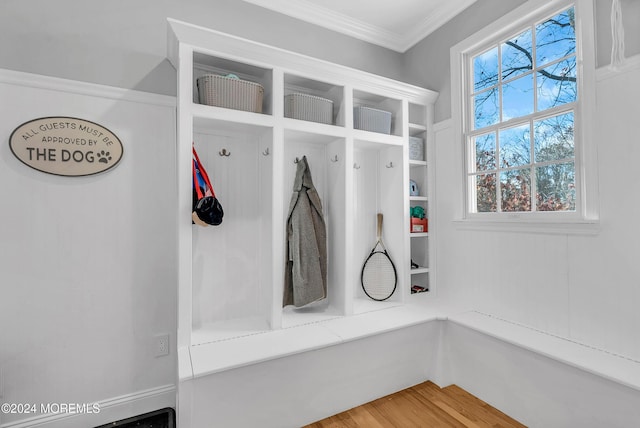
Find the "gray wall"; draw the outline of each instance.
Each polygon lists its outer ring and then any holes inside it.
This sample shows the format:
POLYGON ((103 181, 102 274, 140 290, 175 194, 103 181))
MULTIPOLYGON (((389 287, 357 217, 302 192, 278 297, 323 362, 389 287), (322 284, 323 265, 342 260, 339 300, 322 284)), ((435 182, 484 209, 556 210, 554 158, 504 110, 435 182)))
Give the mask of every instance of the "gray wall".
POLYGON ((175 71, 166 59, 167 16, 181 20, 370 72, 397 79, 402 77, 402 54, 297 20, 239 0, 22 0, 1 0, 0 5, 0 68, 34 73, 170 95, 176 94, 175 71))
MULTIPOLYGON (((170 17, 287 49, 358 69, 405 81, 440 92, 435 114, 437 122, 450 117, 449 51, 451 47, 501 16, 525 2, 525 0, 480 0, 405 53, 401 54, 238 0, 55 0, 1 0, 0 5, 0 27, 3 35, 0 39, 0 68, 22 71, 170 95, 176 94, 175 71, 166 59, 166 18, 170 17)), ((609 63, 611 44, 610 12, 612 0, 594 0, 596 16, 596 42, 598 67, 609 63)), ((640 53, 640 0, 622 0, 628 57, 640 53)))
POLYGON ((450 117, 451 92, 450 71, 450 48, 518 6, 523 4, 526 0, 514 0, 510 1, 498 0, 479 0, 405 53, 404 61, 405 73, 405 80, 410 83, 440 92, 435 108, 435 121, 437 122, 450 117))
MULTIPOLYGON (((407 82, 440 92, 435 108, 435 122, 451 118, 450 48, 525 2, 525 0, 479 0, 474 4, 406 52, 404 59, 405 74, 404 78, 407 82)), ((610 64, 611 40, 611 27, 610 22, 611 0, 594 0, 595 7, 597 64, 598 68, 610 64)), ((625 30, 626 58, 640 53, 640 0, 621 0, 625 30)))
MULTIPOLYGON (((612 39, 611 30, 611 21, 610 17, 612 0, 594 0, 595 7, 596 35, 596 41, 597 67, 609 65, 610 63, 612 39)), ((640 54, 640 1, 636 0, 620 0, 623 17, 623 24, 625 31, 625 56, 628 58, 634 55, 640 54)))

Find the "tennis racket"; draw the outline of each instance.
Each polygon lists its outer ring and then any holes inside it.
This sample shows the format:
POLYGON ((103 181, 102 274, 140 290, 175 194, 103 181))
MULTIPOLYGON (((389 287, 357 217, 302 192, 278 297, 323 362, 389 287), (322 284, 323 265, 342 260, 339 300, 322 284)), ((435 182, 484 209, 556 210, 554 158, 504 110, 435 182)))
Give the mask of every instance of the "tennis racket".
POLYGON ((395 267, 382 241, 382 226, 383 216, 380 212, 377 216, 377 242, 371 251, 362 268, 361 279, 362 288, 367 296, 376 301, 382 301, 388 299, 395 291, 397 284, 397 275, 395 267))

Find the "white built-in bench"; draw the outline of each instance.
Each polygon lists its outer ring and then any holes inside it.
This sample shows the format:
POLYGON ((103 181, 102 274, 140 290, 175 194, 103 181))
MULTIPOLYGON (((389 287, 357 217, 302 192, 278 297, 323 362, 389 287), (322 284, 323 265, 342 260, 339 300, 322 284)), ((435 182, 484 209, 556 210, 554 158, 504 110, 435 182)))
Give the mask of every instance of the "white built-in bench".
POLYGON ((447 315, 449 321, 530 351, 634 389, 640 391, 640 361, 631 359, 564 338, 556 336, 521 325, 486 314, 474 311, 447 315))
POLYGON ((434 304, 430 305, 405 305, 349 317, 338 317, 324 321, 203 345, 191 348, 191 360, 193 368, 185 367, 181 377, 197 377, 323 348, 437 320, 451 322, 601 377, 640 391, 640 362, 574 341, 553 335, 486 314, 475 311, 458 312, 453 308, 434 304))
POLYGON ((476 311, 444 306, 435 299, 426 299, 418 304, 407 304, 347 317, 337 317, 302 325, 192 347, 178 360, 191 362, 180 367, 179 399, 191 409, 188 417, 193 427, 214 417, 226 426, 300 426, 428 379, 442 386, 455 383, 531 427, 557 428, 590 427, 629 427, 640 421, 640 362, 476 311), (249 401, 251 412, 244 411, 249 401))

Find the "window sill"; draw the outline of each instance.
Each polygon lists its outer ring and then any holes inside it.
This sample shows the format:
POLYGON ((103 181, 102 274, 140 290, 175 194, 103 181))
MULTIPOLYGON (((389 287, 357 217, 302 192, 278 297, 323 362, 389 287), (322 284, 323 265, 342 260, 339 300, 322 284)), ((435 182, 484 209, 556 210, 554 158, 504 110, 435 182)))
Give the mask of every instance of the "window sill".
POLYGON ((542 234, 560 234, 583 235, 597 235, 600 231, 600 223, 596 220, 580 220, 560 222, 558 221, 540 221, 530 220, 524 221, 520 219, 462 219, 453 221, 457 230, 469 230, 499 232, 518 232, 542 234))

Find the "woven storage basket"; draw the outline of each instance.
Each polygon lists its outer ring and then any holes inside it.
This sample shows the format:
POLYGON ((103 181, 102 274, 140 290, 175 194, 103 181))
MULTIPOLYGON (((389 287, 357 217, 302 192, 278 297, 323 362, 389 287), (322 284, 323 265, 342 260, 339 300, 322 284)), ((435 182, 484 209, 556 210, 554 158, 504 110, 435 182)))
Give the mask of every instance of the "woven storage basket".
POLYGON ((414 160, 425 161, 424 154, 424 142, 422 138, 416 137, 409 137, 409 159, 414 160))
POLYGON ((211 74, 207 74, 197 79, 198 92, 200 103, 208 105, 253 112, 262 113, 262 108, 264 89, 260 84, 235 78, 211 74))
POLYGON ((391 112, 386 111, 363 106, 356 106, 354 109, 354 128, 357 129, 381 133, 390 134, 391 130, 391 122, 392 116, 391 112))
POLYGON ((301 93, 294 93, 285 96, 285 100, 284 113, 285 117, 328 124, 333 124, 333 101, 325 98, 301 93))

